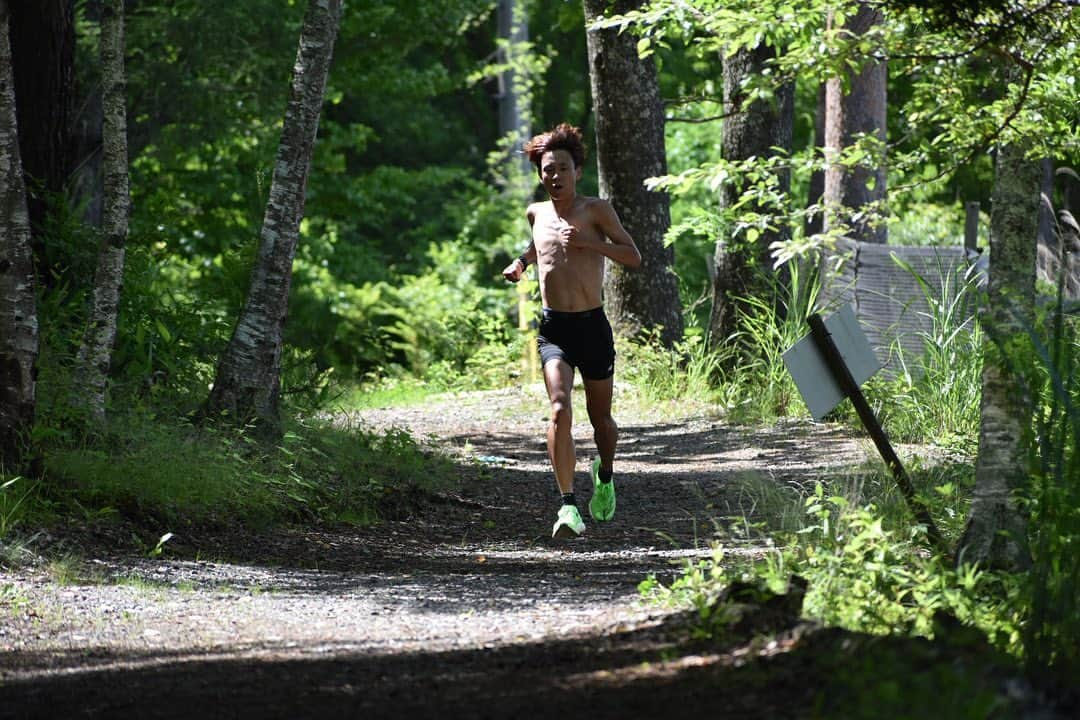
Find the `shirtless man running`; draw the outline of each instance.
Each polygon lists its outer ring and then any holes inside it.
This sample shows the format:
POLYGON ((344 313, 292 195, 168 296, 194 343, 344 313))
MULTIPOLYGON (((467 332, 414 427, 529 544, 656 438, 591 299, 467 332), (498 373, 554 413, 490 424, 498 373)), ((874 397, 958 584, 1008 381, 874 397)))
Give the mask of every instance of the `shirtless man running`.
POLYGON ((543 309, 538 344, 552 414, 547 432, 547 448, 563 503, 553 528, 553 537, 561 539, 580 536, 585 528, 573 494, 576 457, 573 435, 571 395, 576 367, 582 374, 587 408, 599 457, 591 465, 593 492, 589 505, 590 515, 599 522, 612 519, 615 509, 615 490, 611 471, 619 432, 611 413, 615 353, 611 328, 602 308, 602 293, 605 257, 632 269, 641 266, 641 255, 608 200, 577 195, 576 186, 582 175, 585 151, 580 130, 565 123, 531 139, 523 148, 536 169, 550 200, 530 204, 526 214, 532 229, 532 241, 524 253, 502 272, 507 281, 517 282, 529 264, 537 264, 543 309))

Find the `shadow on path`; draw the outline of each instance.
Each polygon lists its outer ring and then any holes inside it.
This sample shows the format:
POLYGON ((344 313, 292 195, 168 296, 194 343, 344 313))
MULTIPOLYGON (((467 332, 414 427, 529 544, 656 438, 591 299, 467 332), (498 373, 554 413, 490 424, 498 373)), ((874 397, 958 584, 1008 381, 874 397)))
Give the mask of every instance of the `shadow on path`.
MULTIPOLYGON (((691 640, 681 616, 637 605, 637 584, 651 574, 669 580, 687 563, 710 554, 709 544, 732 518, 761 517, 829 473, 859 472, 867 456, 863 442, 806 422, 753 431, 698 420, 623 427, 617 470, 618 512, 613 523, 589 522, 585 537, 567 544, 548 537, 558 502, 542 438, 534 426, 448 431, 438 437, 456 452, 460 480, 455 486, 415 498, 413 515, 365 529, 290 528, 255 538, 226 532, 176 540, 180 557, 153 560, 127 557, 97 558, 102 583, 81 590, 102 603, 120 603, 132 593, 111 583, 126 576, 161 592, 157 600, 137 595, 143 617, 131 632, 152 626, 162 639, 155 645, 132 646, 117 614, 66 617, 63 628, 44 628, 27 647, 0 653, 0 718, 119 717, 155 718, 494 717, 531 718, 586 713, 593 719, 721 714, 725 717, 807 717, 816 689, 798 642, 755 647, 749 635, 706 646, 691 640), (95 640, 94 623, 108 623, 114 641, 95 640)), ((723 534, 731 552, 757 553, 754 543, 723 534)), ((46 613, 73 614, 68 604, 40 595, 46 613)), ((591 446, 579 441, 579 480, 584 480, 591 446)), ((579 481, 580 503, 585 508, 591 489, 579 481)))

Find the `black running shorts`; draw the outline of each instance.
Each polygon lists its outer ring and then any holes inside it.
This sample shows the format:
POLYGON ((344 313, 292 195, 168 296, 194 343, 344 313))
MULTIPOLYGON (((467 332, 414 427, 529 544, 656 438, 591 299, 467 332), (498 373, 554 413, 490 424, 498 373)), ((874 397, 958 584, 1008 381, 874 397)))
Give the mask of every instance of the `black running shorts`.
POLYGON ((544 308, 538 336, 538 347, 543 366, 556 357, 563 360, 580 371, 583 378, 591 380, 602 380, 613 376, 615 355, 612 329, 602 307, 580 312, 562 312, 544 308))

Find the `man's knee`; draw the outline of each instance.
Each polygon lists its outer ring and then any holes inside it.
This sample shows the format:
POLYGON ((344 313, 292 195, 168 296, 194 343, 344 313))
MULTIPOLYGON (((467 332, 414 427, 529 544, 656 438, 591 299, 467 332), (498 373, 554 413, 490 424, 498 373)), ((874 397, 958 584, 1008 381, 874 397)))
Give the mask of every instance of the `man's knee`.
POLYGON ((572 410, 569 402, 561 398, 553 398, 551 404, 551 422, 556 425, 568 424, 572 422, 572 410))
POLYGON ((618 425, 612 416, 609 413, 608 415, 599 417, 591 417, 592 424, 595 431, 599 433, 617 434, 618 430, 618 425))

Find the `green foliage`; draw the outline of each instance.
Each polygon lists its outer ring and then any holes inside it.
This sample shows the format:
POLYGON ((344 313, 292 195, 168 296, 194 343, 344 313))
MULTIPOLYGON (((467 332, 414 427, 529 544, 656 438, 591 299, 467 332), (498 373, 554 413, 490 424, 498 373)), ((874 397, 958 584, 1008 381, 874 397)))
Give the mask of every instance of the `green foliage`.
MULTIPOLYGON (((403 279, 427 274, 431 248, 455 240, 476 200, 491 189, 475 180, 494 141, 494 115, 488 109, 488 87, 466 82, 482 61, 478 45, 494 46, 492 2, 460 0, 449 3, 387 3, 351 8, 343 17, 310 177, 286 340, 291 346, 296 378, 285 378, 293 389, 324 387, 316 378, 332 365, 343 379, 357 380, 370 370, 400 365, 422 372, 429 331, 414 333, 403 320, 398 290, 403 279)), ((167 377, 172 388, 206 387, 207 371, 227 339, 244 297, 263 214, 303 8, 293 3, 284 12, 263 0, 247 0, 222 6, 186 1, 175 3, 140 3, 128 16, 128 73, 133 201, 128 272, 114 372, 121 387, 130 382, 132 395, 146 378, 167 377)), ((84 292, 92 275, 94 243, 75 242, 79 224, 60 220, 50 243, 50 265, 70 279, 69 293, 84 292)), ((80 71, 87 77, 82 87, 94 87, 95 9, 80 6, 80 71)), ((492 286, 495 274, 487 265, 471 281, 492 286)))
POLYGON ((429 381, 409 376, 383 376, 361 386, 352 386, 341 398, 340 405, 356 411, 374 408, 391 407, 405 407, 423 404, 433 395, 445 391, 443 387, 435 386, 429 381))
POLYGON ((520 338, 511 335, 513 326, 509 321, 514 296, 509 288, 492 288, 476 283, 477 276, 488 269, 484 258, 464 244, 446 242, 429 247, 430 266, 421 274, 401 276, 397 285, 383 282, 354 285, 336 280, 326 269, 299 262, 297 272, 313 279, 294 294, 293 307, 297 319, 288 337, 297 347, 316 347, 315 362, 319 367, 333 368, 345 384, 360 378, 413 374, 445 388, 460 386, 499 386, 505 384, 513 357, 521 358, 520 338))
MULTIPOLYGON (((548 128, 558 122, 567 121, 582 128, 587 137, 591 137, 592 123, 591 93, 585 69, 588 65, 586 49, 584 11, 581 2, 542 2, 527 0, 529 11, 529 34, 538 53, 555 59, 542 77, 543 87, 535 93, 532 114, 537 128, 548 128)), ((590 164, 579 188, 589 194, 596 194, 596 177, 590 164)))
POLYGON ((16 476, 9 479, 0 474, 0 542, 8 537, 15 528, 25 519, 37 489, 38 484, 20 476, 16 476))
POLYGON ((920 639, 833 635, 825 634, 825 642, 806 649, 821 662, 822 683, 817 687, 812 718, 843 717, 852 720, 870 720, 883 717, 910 720, 930 717, 951 720, 979 720, 1023 716, 1022 703, 1002 695, 1000 676, 1015 674, 1015 663, 997 653, 985 651, 977 631, 961 628, 956 637, 948 636, 941 642, 927 642, 920 639))
POLYGON ((740 572, 729 567, 722 546, 714 545, 710 558, 696 561, 685 560, 682 570, 670 585, 665 585, 652 573, 638 585, 638 592, 645 601, 671 608, 691 608, 696 612, 698 622, 694 631, 695 635, 707 637, 721 630, 725 618, 715 614, 715 601, 722 589, 740 576, 740 572))
MULTIPOLYGON (((449 472, 449 462, 421 448, 405 431, 395 430, 380 433, 357 426, 343 427, 315 420, 298 424, 286 433, 277 447, 267 448, 242 431, 219 431, 135 414, 114 419, 108 438, 87 438, 79 444, 57 442, 48 448, 46 499, 61 514, 83 514, 87 520, 121 514, 144 523, 148 518, 178 533, 191 526, 240 523, 254 527, 294 520, 365 523, 410 512, 416 495, 434 488, 449 472)), ((142 551, 158 555, 172 536, 165 536, 142 551)))
MULTIPOLYGON (((352 7, 343 17, 310 179, 287 332, 290 389, 310 403, 324 394, 328 368, 344 383, 398 372, 456 374, 470 364, 484 369, 485 382, 497 383, 500 335, 493 329, 508 313, 497 270, 528 241, 521 211, 536 178, 505 178, 488 156, 512 149, 497 133, 492 101, 497 91, 493 2, 395 2, 352 7), (432 307, 444 284, 453 313, 432 307), (423 311, 418 329, 405 320, 417 299, 423 311), (483 289, 475 295, 461 290, 468 282, 483 289)), ((302 8, 292 3, 284 11, 261 0, 215 5, 185 0, 173 3, 143 2, 129 11, 128 28, 133 211, 128 274, 114 369, 114 400, 165 396, 185 406, 197 401, 244 297, 268 189, 302 8)), ((660 64, 663 87, 681 121, 667 126, 670 176, 656 181, 673 192, 674 241, 684 303, 700 313, 707 288, 706 260, 717 237, 788 224, 794 237, 777 255, 788 260, 828 243, 829 237, 802 235, 803 189, 820 160, 812 151, 811 108, 819 80, 846 69, 871 48, 943 48, 959 51, 935 66, 901 53, 892 65, 900 75, 889 95, 904 103, 890 118, 890 137, 901 138, 889 163, 897 184, 930 188, 911 193, 924 203, 955 196, 957 185, 933 180, 954 170, 955 143, 969 147, 986 133, 961 140, 940 117, 968 118, 985 126, 1008 109, 1007 97, 984 92, 999 79, 969 34, 975 23, 959 29, 924 24, 908 9, 868 40, 854 42, 823 28, 829 3, 656 2, 610 23, 631 27, 660 64), (792 156, 732 165, 718 156, 719 56, 762 42, 785 50, 765 75, 747 80, 746 102, 771 99, 777 82, 798 79, 797 135, 792 156), (752 193, 724 212, 718 207, 716 188, 735 182, 752 193), (786 198, 776 192, 775 173, 791 169, 797 189, 786 198), (939 109, 923 107, 943 89, 958 93, 939 109), (962 112, 957 104, 983 102, 991 102, 985 113, 962 112)), ((526 3, 530 42, 509 50, 518 90, 536 127, 567 118, 588 128, 588 88, 579 71, 584 57, 583 16, 577 4, 526 3)), ((94 246, 74 211, 52 217, 47 261, 66 295, 80 305, 93 267, 94 246)), ((1038 113, 1055 127, 1072 117, 1065 84, 1072 48, 1061 43, 1039 57, 1015 129, 1026 133, 1038 113)), ((96 8, 79 5, 79 87, 95 87, 96 8)), ((936 234, 920 210, 894 229, 903 238, 936 234)), ((1059 34, 1072 22, 1052 9, 1033 18, 1059 34)), ((1029 53, 1013 27, 993 39, 1006 49, 1029 53)), ((873 162, 875 148, 852 148, 845 162, 873 162)), ((904 197, 892 195, 892 207, 906 208, 904 197)), ((1054 135, 1065 147, 1073 135, 1054 135)))
POLYGON ((687 327, 683 338, 669 349, 661 342, 658 332, 635 342, 619 340, 619 379, 634 386, 642 397, 652 402, 690 400, 708 401, 716 397, 716 386, 721 376, 721 359, 714 353, 710 352, 706 346, 702 329, 697 327, 687 327))
MULTIPOLYGON (((708 315, 708 304, 693 305, 696 298, 707 298, 711 291, 708 263, 714 252, 716 238, 724 236, 725 230, 719 214, 719 195, 698 184, 682 192, 670 194, 672 224, 665 236, 665 244, 675 246, 675 271, 679 278, 680 295, 684 307, 692 307, 703 314, 695 320, 700 324, 706 324, 708 315)), ((697 102, 678 108, 679 122, 668 121, 665 126, 665 150, 669 173, 678 175, 696 166, 704 158, 721 156, 720 134, 715 126, 704 120, 722 113, 719 103, 697 102)), ((704 89, 706 93, 715 94, 719 89, 709 82, 704 89)), ((687 88, 675 88, 672 94, 681 93, 687 88)))
POLYGON ((512 325, 509 321, 514 294, 512 288, 486 288, 474 283, 480 264, 470 251, 457 244, 448 243, 431 248, 431 255, 434 259, 432 269, 423 275, 408 279, 401 291, 403 303, 410 315, 410 324, 422 338, 413 367, 421 369, 438 360, 453 362, 457 370, 465 370, 464 364, 476 350, 492 345, 506 345, 512 325))
POLYGON ((422 447, 407 431, 398 429, 376 432, 350 421, 333 427, 322 424, 310 424, 298 429, 295 471, 317 485, 321 504, 318 511, 324 519, 366 525, 382 518, 401 518, 411 513, 418 495, 437 489, 451 477, 452 465, 448 459, 422 447))
POLYGON ((1030 516, 1032 568, 1025 576, 1030 615, 1024 634, 1026 661, 1032 673, 1064 684, 1072 681, 1080 668, 1080 494, 1080 413, 1076 401, 1080 394, 1080 330, 1075 317, 1065 316, 1064 278, 1060 278, 1059 295, 1044 329, 1028 328, 1035 354, 1007 355, 1007 362, 1028 391, 1037 399, 1030 467, 1030 485, 1025 495, 1030 516))
MULTIPOLYGON (((117 408, 171 408, 181 415, 201 403, 212 376, 212 364, 232 329, 224 305, 201 301, 176 281, 190 269, 163 257, 156 248, 143 245, 139 237, 130 238, 116 338, 110 366, 109 404, 117 408)), ((89 291, 85 278, 45 288, 39 295, 40 351, 38 362, 38 434, 78 434, 77 426, 84 421, 70 405, 72 369, 83 334, 89 291)), ((45 236, 45 243, 65 244, 80 234, 69 229, 45 236)))
POLYGON ((737 331, 727 342, 737 353, 737 363, 725 381, 740 389, 736 393, 743 401, 733 409, 737 417, 748 419, 762 419, 788 416, 800 410, 804 405, 783 362, 782 353, 807 333, 807 318, 815 309, 820 288, 815 272, 791 262, 788 266, 790 274, 786 284, 772 279, 773 296, 740 298, 737 307, 737 331))
POLYGON ((166 543, 174 537, 174 533, 168 532, 161 536, 153 546, 144 548, 144 554, 149 558, 159 557, 163 552, 166 543))
POLYGON ((242 436, 230 437, 162 421, 146 422, 134 417, 125 422, 114 420, 113 442, 50 448, 47 468, 54 484, 72 486, 74 499, 87 508, 113 507, 130 516, 158 518, 164 523, 225 521, 230 517, 244 523, 264 524, 275 516, 285 514, 287 486, 277 493, 275 486, 284 484, 274 470, 255 455, 255 443, 242 436))
POLYGON ((772 572, 801 574, 810 581, 803 612, 828 624, 873 633, 898 632, 932 636, 935 613, 946 612, 966 624, 982 628, 998 644, 1015 652, 1020 648, 1019 584, 1010 578, 991 575, 966 565, 955 569, 943 558, 921 554, 916 537, 910 532, 888 530, 879 511, 872 505, 852 506, 844 496, 826 496, 821 484, 805 502, 809 523, 802 531, 799 543, 790 547, 786 553, 775 556, 772 572))
MULTIPOLYGON (((243 264, 243 270, 229 269, 233 282, 214 283, 214 292, 208 297, 192 287, 189 280, 202 273, 194 264, 166 253, 161 246, 144 242, 145 238, 132 236, 126 257, 124 287, 110 372, 112 377, 111 402, 116 407, 138 407, 173 406, 186 413, 205 399, 204 393, 213 378, 213 364, 229 338, 247 286, 248 259, 232 261, 243 264)), ((231 261, 223 258, 223 266, 231 261)))
MULTIPOLYGON (((716 65, 716 59, 763 45, 781 50, 760 75, 747 78, 742 90, 744 108, 757 101, 769 102, 783 83, 796 82, 801 108, 796 108, 797 128, 790 157, 754 158, 741 164, 727 161, 714 152, 699 155, 686 164, 674 162, 670 174, 653 182, 677 195, 702 187, 714 191, 724 185, 742 188, 742 195, 729 209, 709 208, 725 237, 754 227, 790 227, 791 240, 773 248, 776 258, 783 263, 828 246, 842 228, 843 218, 835 217, 827 234, 805 235, 804 219, 821 211, 814 198, 808 204, 777 196, 767 179, 781 167, 791 170, 795 189, 825 165, 813 144, 811 92, 831 77, 847 83, 848 73, 872 55, 890 57, 888 149, 867 135, 832 160, 846 166, 876 167, 888 152, 890 207, 906 219, 894 226, 901 240, 923 243, 942 234, 910 211, 909 192, 921 203, 953 203, 958 196, 972 201, 987 198, 991 169, 984 151, 995 144, 1016 142, 1032 148, 1033 157, 1072 157, 1079 150, 1077 105, 1071 101, 1078 47, 1063 39, 1075 36, 1077 16, 1063 3, 1038 4, 1021 0, 980 8, 962 22, 940 22, 914 2, 884 13, 884 22, 860 36, 826 28, 825 20, 832 12, 834 25, 842 25, 848 7, 829 2, 699 2, 690 4, 673 0, 654 0, 641 8, 602 22, 638 33, 640 49, 661 59, 674 56, 685 84, 676 84, 680 117, 702 119, 720 114, 704 110, 717 100, 716 74, 696 77, 685 69, 686 56, 716 65)), ((886 218, 886 207, 863 207, 858 212, 886 218)))
POLYGON ((815 272, 802 272, 797 264, 791 264, 785 284, 770 276, 771 297, 741 297, 737 306, 736 331, 714 350, 708 348, 704 331, 696 325, 696 316, 688 314, 685 338, 672 349, 663 348, 658 341, 645 340, 620 345, 620 377, 633 385, 643 397, 654 402, 695 399, 713 403, 735 421, 760 421, 795 415, 803 410, 802 401, 783 362, 782 354, 806 333, 806 318, 814 309, 819 290, 815 272))
POLYGON ((737 580, 756 581, 775 592, 785 592, 788 577, 798 574, 809 582, 803 605, 803 616, 852 631, 933 637, 938 630, 936 617, 943 613, 983 632, 998 646, 1015 654, 1021 653, 1021 635, 1025 614, 1021 578, 988 573, 966 564, 955 569, 946 559, 922 553, 918 530, 905 523, 891 530, 890 513, 884 513, 872 503, 856 504, 851 491, 833 495, 820 482, 802 502, 803 516, 800 530, 780 535, 783 547, 770 550, 761 561, 726 561, 722 548, 717 544, 710 559, 688 564, 671 586, 664 586, 653 576, 640 586, 641 593, 650 600, 697 609, 702 633, 713 634, 724 621, 714 602, 725 586, 737 580))
MULTIPOLYGON (((963 206, 956 204, 947 205, 935 202, 920 202, 907 205, 905 213, 897 211, 897 216, 893 218, 889 225, 889 244, 900 246, 963 246, 966 216, 963 206)), ((989 245, 989 225, 988 216, 984 214, 980 217, 979 246, 985 248, 989 245)))

